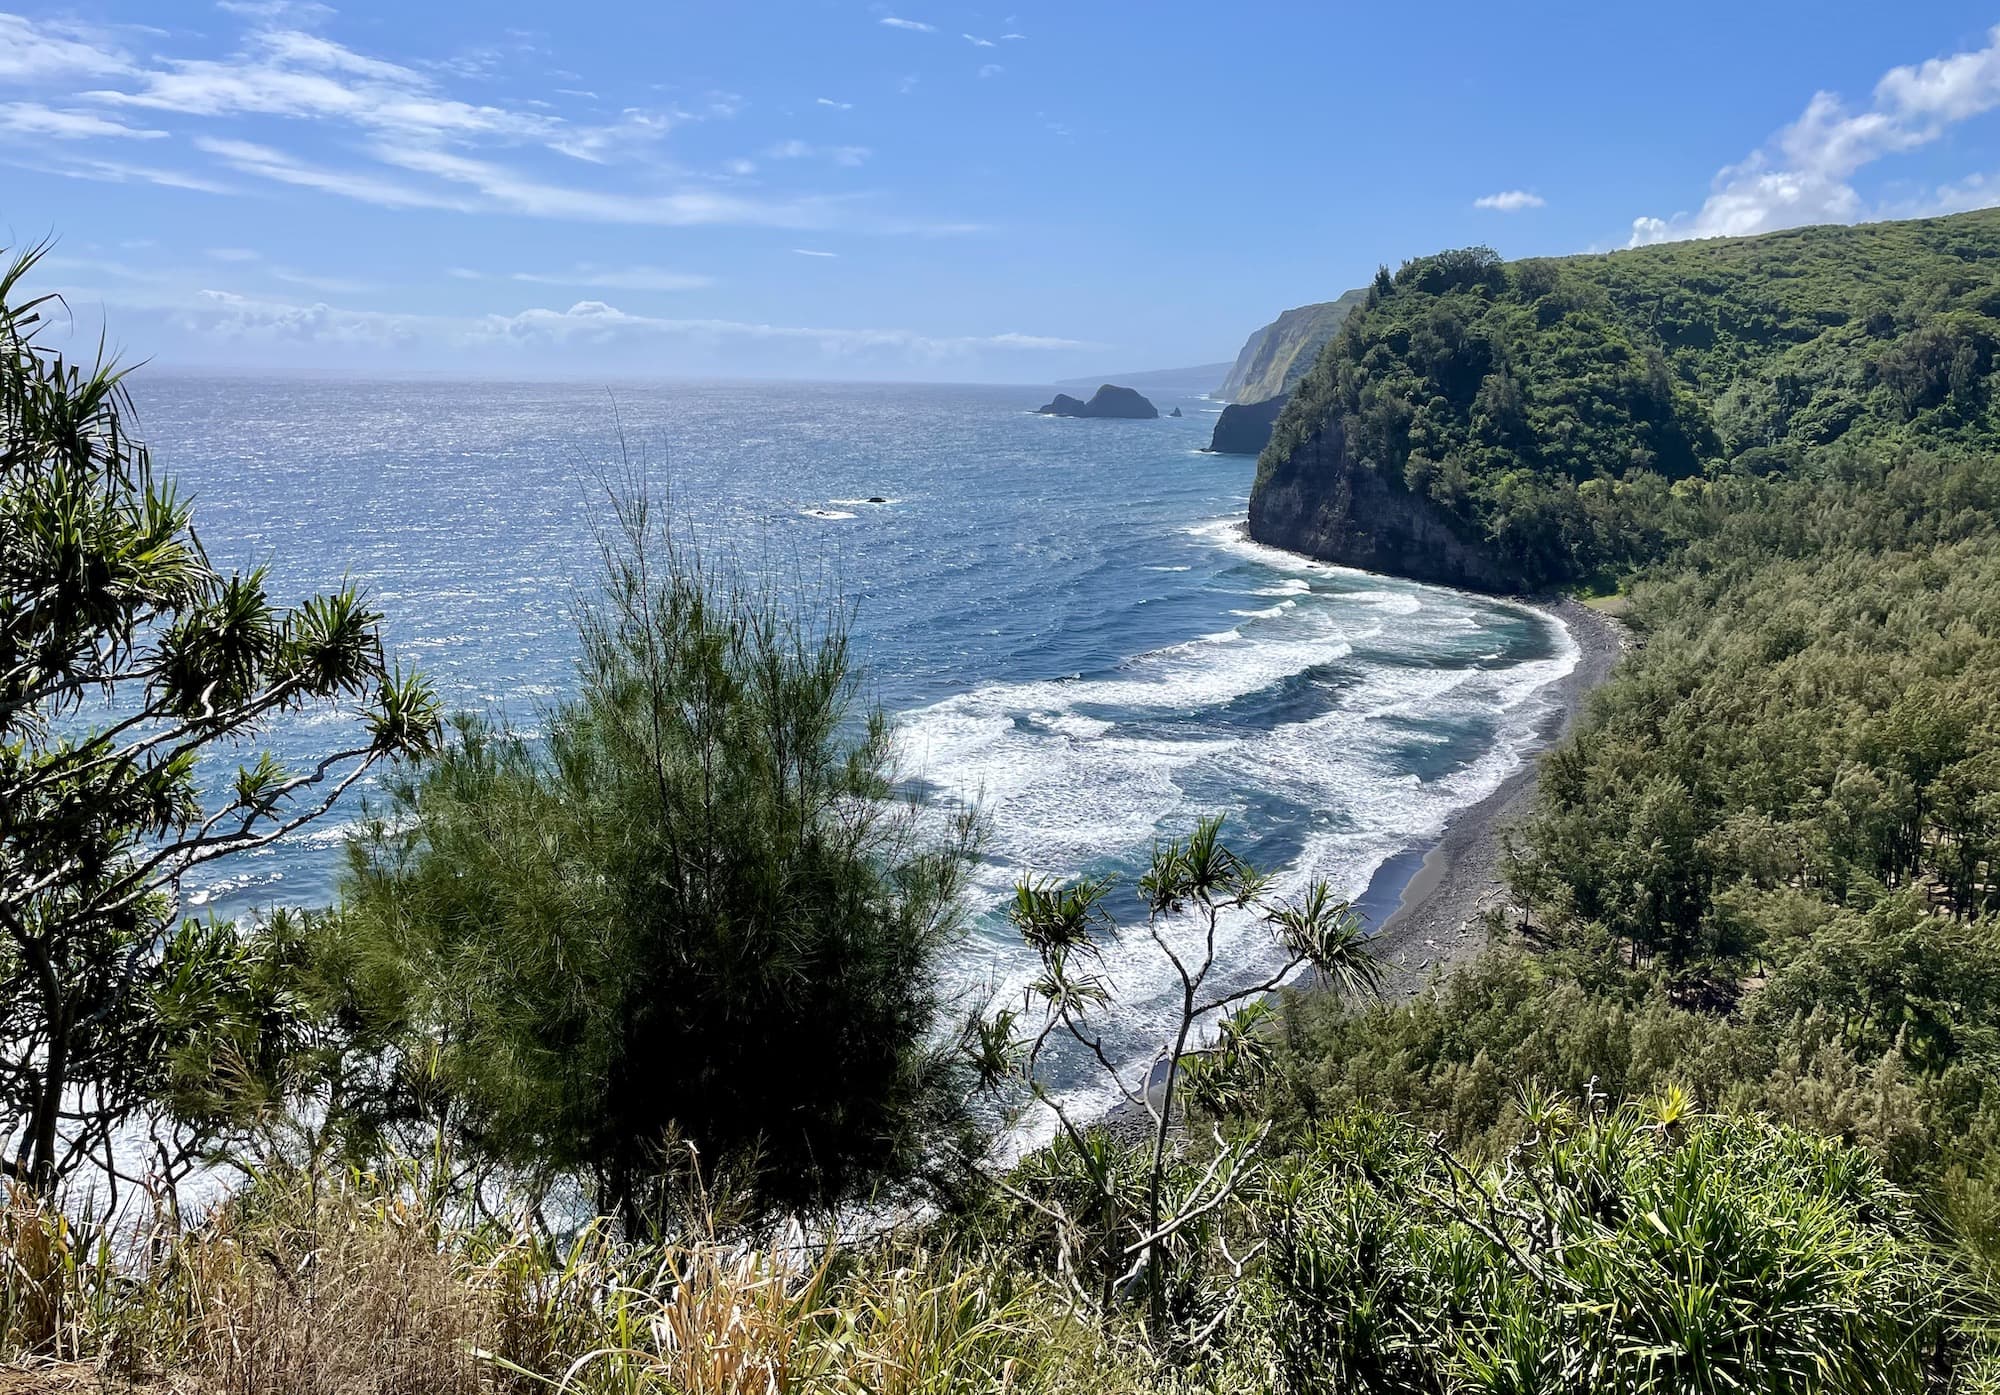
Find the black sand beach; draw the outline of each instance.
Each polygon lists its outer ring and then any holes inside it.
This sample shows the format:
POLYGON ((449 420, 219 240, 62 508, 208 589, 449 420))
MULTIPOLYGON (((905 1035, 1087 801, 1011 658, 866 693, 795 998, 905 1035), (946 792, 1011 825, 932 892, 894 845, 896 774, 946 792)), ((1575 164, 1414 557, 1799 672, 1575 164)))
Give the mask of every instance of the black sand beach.
MULTIPOLYGON (((1384 865, 1359 905, 1365 914, 1381 918, 1374 945, 1385 970, 1385 994, 1407 997, 1441 974, 1474 957, 1488 940, 1480 916, 1503 899, 1499 871, 1503 832, 1532 808, 1537 764, 1530 762, 1479 803, 1459 812, 1429 850, 1411 852, 1384 865)), ((1604 681, 1627 645, 1627 632, 1617 621, 1570 598, 1542 608, 1565 624, 1581 651, 1576 667, 1559 682, 1557 705, 1545 722, 1542 750, 1569 731, 1591 690, 1604 681)))

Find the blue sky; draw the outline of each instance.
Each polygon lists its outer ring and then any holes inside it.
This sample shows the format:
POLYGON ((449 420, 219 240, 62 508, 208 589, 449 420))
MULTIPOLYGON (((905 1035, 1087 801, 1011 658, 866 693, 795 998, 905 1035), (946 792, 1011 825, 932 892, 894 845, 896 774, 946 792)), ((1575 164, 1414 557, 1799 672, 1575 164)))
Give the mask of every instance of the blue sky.
POLYGON ((0 11, 0 236, 13 245, 57 235, 40 282, 69 296, 81 335, 108 319, 113 342, 163 368, 535 376, 783 376, 1021 382, 1223 360, 1276 311, 1360 284, 1380 262, 1483 241, 1509 257, 1605 249, 1645 240, 1949 211, 2000 202, 2000 4, 1693 3, 1668 6, 1102 3, 966 5, 942 0, 660 3, 258 3, 105 3, 0 11))

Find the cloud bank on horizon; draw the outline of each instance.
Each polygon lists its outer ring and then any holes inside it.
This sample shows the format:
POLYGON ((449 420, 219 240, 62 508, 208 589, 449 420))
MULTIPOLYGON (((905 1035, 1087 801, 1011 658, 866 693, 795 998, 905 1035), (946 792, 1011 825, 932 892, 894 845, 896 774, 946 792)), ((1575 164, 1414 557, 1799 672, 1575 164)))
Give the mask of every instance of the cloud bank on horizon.
MULTIPOLYGON (((41 278, 169 366, 1050 380, 1117 361, 1214 361, 1280 307, 1359 285, 1376 262, 1485 239, 1514 255, 1764 232, 1790 226, 1948 212, 2000 204, 2000 173, 1982 147, 2000 100, 2000 26, 1925 59, 1920 33, 1859 102, 1808 78, 1803 111, 1745 158, 1721 168, 1693 210, 1631 217, 1631 200, 1674 206, 1676 190, 1602 180, 1589 157, 1507 133, 1508 156, 1460 152, 1451 109, 1412 135, 1426 183, 1363 202, 1336 180, 1287 179, 1328 155, 1314 123, 1338 112, 1264 68, 1300 60, 1253 29, 1205 35, 1206 86, 1190 89, 1162 63, 1183 53, 1173 23, 1135 35, 1108 16, 988 12, 966 3, 824 5, 775 28, 731 9, 665 18, 625 0, 580 4, 567 33, 495 27, 478 6, 230 0, 161 18, 141 0, 105 0, 84 14, 62 2, 0 20, 0 245, 61 235, 41 278), (1206 195, 1235 165, 1289 216, 1206 195), (596 11, 660 28, 656 43, 631 38, 596 11), (1119 64, 1113 43, 1158 46, 1119 64)), ((1407 152, 1352 144, 1333 153, 1354 188, 1410 178, 1407 152)), ((1490 124, 1580 109, 1558 88, 1507 92, 1479 113, 1490 124)), ((1494 67, 1496 39, 1472 31, 1468 5, 1462 54, 1432 46, 1425 64, 1464 63, 1467 84, 1494 67)), ((1747 134, 1713 106, 1674 145, 1724 154, 1747 134)), ((1354 75, 1393 94, 1408 83, 1384 49, 1383 72, 1354 75)), ((1283 17, 1346 41, 1341 17, 1283 17)), ((1883 50, 1854 38, 1846 63, 1883 50)))

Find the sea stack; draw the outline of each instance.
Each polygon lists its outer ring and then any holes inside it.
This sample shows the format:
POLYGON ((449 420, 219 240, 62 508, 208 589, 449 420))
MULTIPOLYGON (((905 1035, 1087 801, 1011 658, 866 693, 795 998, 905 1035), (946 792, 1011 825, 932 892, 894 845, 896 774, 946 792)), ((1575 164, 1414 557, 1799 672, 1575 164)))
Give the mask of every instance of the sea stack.
POLYGON ((1139 419, 1153 419, 1159 416, 1157 409, 1150 401, 1134 389, 1108 384, 1099 387, 1088 403, 1061 392, 1049 403, 1037 410, 1041 414, 1076 417, 1139 419))
POLYGON ((1269 441, 1276 421, 1288 400, 1288 395, 1281 395, 1266 401, 1247 404, 1233 404, 1226 406, 1218 417, 1208 450, 1212 453, 1258 455, 1269 441))

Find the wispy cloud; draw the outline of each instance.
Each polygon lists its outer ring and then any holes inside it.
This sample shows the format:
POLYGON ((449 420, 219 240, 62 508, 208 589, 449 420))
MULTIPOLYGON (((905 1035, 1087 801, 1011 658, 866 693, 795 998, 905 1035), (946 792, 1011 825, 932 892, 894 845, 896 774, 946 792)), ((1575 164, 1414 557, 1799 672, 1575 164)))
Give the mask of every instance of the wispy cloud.
POLYGON ((856 167, 864 163, 872 153, 869 148, 855 145, 817 146, 798 139, 788 139, 767 148, 764 153, 766 158, 777 160, 824 159, 839 166, 856 167))
MULTIPOLYGON (((731 118, 744 104, 726 92, 578 122, 524 99, 467 101, 446 88, 450 66, 408 64, 352 47, 307 26, 331 15, 297 5, 244 0, 226 9, 249 22, 230 52, 136 58, 103 32, 0 13, 0 80, 64 81, 73 89, 65 101, 0 103, 0 161, 83 179, 145 182, 213 193, 240 193, 262 184, 309 190, 386 209, 502 213, 573 222, 668 226, 729 225, 813 229, 838 225, 886 234, 965 232, 966 225, 890 215, 865 195, 784 194, 716 186, 758 172, 752 160, 729 161, 705 174, 676 167, 662 145, 682 123, 731 118), (211 173, 109 159, 108 142, 168 141, 207 157, 211 173), (346 134, 295 144, 278 122, 345 128, 346 134), (568 173, 572 161, 602 173, 568 173)), ((872 155, 865 145, 787 142, 769 158, 857 168, 872 155)), ((816 101, 830 110, 851 110, 852 104, 826 95, 816 101)))
POLYGON ((0 80, 38 80, 74 76, 104 77, 131 71, 131 59, 108 40, 81 27, 52 20, 34 24, 19 15, 0 13, 0 80))
POLYGON ((221 160, 235 171, 279 183, 316 190, 383 207, 398 209, 430 208, 464 210, 470 207, 466 200, 360 171, 331 169, 298 159, 272 147, 240 140, 197 136, 194 147, 221 160))
POLYGON ((976 47, 987 48, 996 47, 995 41, 968 33, 964 33, 960 36, 976 47))
POLYGON ((636 314, 599 300, 580 301, 564 309, 537 307, 515 313, 466 317, 341 308, 324 303, 302 304, 209 288, 183 300, 172 311, 182 325, 214 338, 252 342, 293 341, 384 346, 428 344, 464 348, 515 346, 534 350, 571 344, 671 339, 694 342, 771 341, 802 344, 834 357, 884 356, 929 361, 947 360, 987 351, 1034 353, 1102 349, 1102 345, 1064 337, 1008 332, 985 335, 936 336, 905 329, 857 329, 795 326, 714 318, 670 318, 636 314))
POLYGON ((839 255, 834 252, 825 250, 802 248, 794 248, 790 250, 796 255, 814 258, 835 258, 839 255))
POLYGON ((927 33, 937 33, 936 26, 931 24, 894 16, 884 16, 878 21, 881 25, 904 30, 927 33))
POLYGON ((12 135, 70 140, 113 139, 162 139, 168 134, 163 130, 135 127, 92 112, 55 108, 32 102, 19 101, 0 104, 0 132, 12 135))
POLYGON ((143 183, 165 188, 219 195, 239 192, 231 186, 201 174, 179 169, 139 165, 123 161, 90 157, 74 157, 57 164, 38 164, 30 162, 27 166, 66 178, 113 183, 143 183))
POLYGON ((1474 200, 1474 208, 1503 212, 1515 212, 1544 207, 1547 200, 1531 192, 1520 190, 1510 190, 1480 197, 1474 200))
POLYGON ((997 76, 1005 72, 1004 66, 996 63, 991 63, 981 66, 977 73, 978 78, 985 79, 997 76))
POLYGON ((1753 234, 1791 226, 1990 205, 2000 200, 1982 177, 1941 186, 1928 197, 1872 208, 1851 180, 1875 161, 1934 143, 1956 124, 2000 106, 2000 27, 1994 28, 1985 47, 1890 69, 1876 84, 1868 107, 1856 111, 1834 92, 1817 92, 1799 118, 1743 161, 1721 169, 1700 209, 1667 217, 1645 216, 1633 220, 1632 245, 1679 239, 1753 234))
POLYGON ((496 275, 464 268, 452 268, 449 274, 458 279, 638 291, 674 292, 705 288, 715 284, 713 278, 705 275, 672 271, 650 266, 610 267, 581 262, 569 270, 546 272, 518 271, 496 275))

